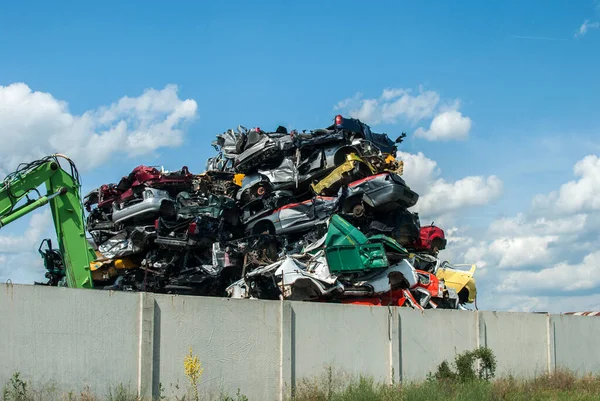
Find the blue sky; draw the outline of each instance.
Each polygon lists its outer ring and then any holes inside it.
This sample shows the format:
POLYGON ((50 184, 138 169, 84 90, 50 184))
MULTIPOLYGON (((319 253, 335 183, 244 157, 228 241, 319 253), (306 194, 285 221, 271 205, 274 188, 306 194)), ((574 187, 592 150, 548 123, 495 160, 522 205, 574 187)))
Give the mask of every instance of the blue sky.
MULTIPOLYGON (((413 135, 419 127, 426 129, 437 112, 417 123, 401 118, 371 126, 394 137, 404 131, 409 133, 402 150, 435 160, 444 180, 451 183, 468 176, 497 176, 503 183, 502 193, 479 207, 465 205, 440 219, 457 228, 468 227, 471 238, 479 238, 494 220, 530 211, 533 196, 557 190, 573 177, 573 165, 587 155, 600 153, 600 28, 600 4, 591 1, 506 1, 418 2, 398 1, 356 2, 326 1, 200 2, 126 2, 107 1, 94 5, 78 2, 5 2, 0 5, 0 87, 23 82, 33 91, 45 92, 68 104, 68 112, 76 116, 111 104, 125 96, 138 97, 148 88, 160 89, 175 83, 179 99, 193 99, 197 105, 197 116, 186 125, 183 145, 174 148, 158 147, 155 152, 132 157, 114 154, 103 167, 89 169, 84 176, 85 190, 105 182, 115 181, 139 164, 162 164, 171 171, 187 164, 195 172, 203 171, 205 159, 214 153, 210 145, 214 135, 238 124, 274 128, 279 125, 303 129, 327 126, 335 114, 334 105, 361 92, 363 99, 379 99, 384 89, 405 88, 418 95, 420 87, 438 94, 442 103, 460 100, 460 112, 472 121, 467 140, 430 141, 413 135), (576 35, 585 23, 585 33, 576 35)), ((5 231, 17 236, 28 224, 20 221, 5 231)))

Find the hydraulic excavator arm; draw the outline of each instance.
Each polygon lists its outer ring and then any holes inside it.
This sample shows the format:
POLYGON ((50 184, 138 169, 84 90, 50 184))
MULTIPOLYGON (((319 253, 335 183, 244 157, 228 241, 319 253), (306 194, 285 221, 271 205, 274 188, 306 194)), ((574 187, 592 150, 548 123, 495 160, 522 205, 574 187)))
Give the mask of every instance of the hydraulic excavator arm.
POLYGON ((58 276, 64 275, 68 287, 79 288, 93 288, 90 264, 97 256, 87 240, 83 206, 81 200, 79 175, 74 163, 67 156, 56 154, 27 164, 20 164, 16 171, 5 178, 0 189, 0 228, 47 204, 50 206, 59 247, 59 254, 52 250, 50 240, 44 240, 39 250, 43 257, 48 271, 46 278, 51 274, 55 280, 58 276), (66 160, 71 171, 64 170, 59 163, 59 158, 66 160), (45 184, 46 194, 42 195, 37 188, 45 184), (46 242, 50 249, 44 252, 41 247, 46 242), (57 270, 56 266, 64 266, 64 273, 62 267, 57 270))

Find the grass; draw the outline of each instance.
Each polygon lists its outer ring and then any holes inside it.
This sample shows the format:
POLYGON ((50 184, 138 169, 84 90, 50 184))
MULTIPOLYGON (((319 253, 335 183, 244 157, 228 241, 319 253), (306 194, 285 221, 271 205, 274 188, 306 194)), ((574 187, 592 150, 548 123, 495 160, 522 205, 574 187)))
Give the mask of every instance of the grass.
MULTIPOLYGON (((285 401, 452 401, 483 401, 488 400, 497 401, 564 400, 569 401, 600 400, 600 376, 590 376, 581 378, 568 371, 559 371, 530 379, 518 379, 513 377, 494 379, 496 367, 496 360, 491 350, 486 348, 479 348, 456 355, 454 363, 444 361, 423 382, 386 384, 375 382, 372 378, 363 376, 355 377, 335 372, 332 367, 327 368, 324 374, 312 379, 301 379, 292 390, 285 401)), ((87 389, 80 392, 60 393, 55 385, 32 386, 18 372, 3 386, 2 401, 177 401, 250 401, 247 397, 239 391, 233 396, 223 394, 207 399, 199 396, 198 386, 203 370, 200 362, 190 351, 184 362, 185 374, 191 384, 186 396, 173 398, 160 395, 152 399, 138 397, 130 387, 121 384, 110 387, 104 396, 95 395, 87 389)))
POLYGON ((600 376, 580 378, 568 371, 559 371, 531 379, 517 379, 510 377, 493 380, 496 369, 496 359, 491 349, 479 348, 474 350, 457 354, 453 363, 444 360, 434 373, 430 373, 427 380, 423 382, 399 384, 386 384, 378 383, 367 377, 350 378, 333 372, 332 368, 328 368, 325 375, 318 379, 301 381, 293 390, 287 401, 451 401, 481 401, 486 400, 497 401, 564 400, 569 401, 596 400, 600 399, 600 376))
MULTIPOLYGON (((532 401, 551 400, 580 401, 600 399, 600 376, 592 376, 579 378, 566 370, 528 380, 517 379, 512 377, 490 380, 476 378, 468 381, 441 379, 430 379, 421 383, 399 384, 381 384, 368 377, 353 378, 343 375, 335 374, 329 369, 322 378, 302 380, 296 387, 294 396, 287 397, 287 401, 444 401, 482 401, 486 400, 499 401, 532 401)), ((120 385, 114 386, 103 395, 95 395, 85 389, 79 392, 61 393, 51 386, 39 388, 32 388, 17 374, 4 387, 2 401, 155 401, 137 397, 128 387, 120 385)), ((223 395, 211 399, 217 401, 249 401, 243 394, 238 393, 233 395, 223 395)), ((173 401, 194 400, 194 395, 183 398, 156 397, 155 400, 173 401)))
POLYGON ((208 397, 204 396, 200 397, 198 391, 191 388, 187 391, 185 395, 177 397, 167 397, 163 395, 161 390, 159 395, 153 398, 147 397, 141 397, 137 395, 136 391, 129 386, 122 384, 108 387, 105 394, 94 394, 89 388, 85 388, 81 391, 75 391, 63 392, 59 391, 57 386, 52 383, 41 384, 36 386, 33 385, 23 378, 19 372, 15 372, 10 380, 7 381, 1 389, 2 401, 193 401, 197 400, 208 401, 249 401, 247 397, 238 390, 235 394, 229 395, 224 393, 208 397))
POLYGON ((528 380, 519 380, 511 377, 493 380, 474 379, 469 381, 435 380, 430 380, 420 383, 386 385, 377 383, 370 378, 360 377, 350 380, 343 386, 338 386, 334 383, 330 384, 326 383, 322 380, 311 381, 305 380, 296 387, 294 396, 287 399, 291 401, 438 401, 480 401, 487 400, 498 401, 502 400, 511 401, 561 400, 572 401, 596 400, 600 399, 600 377, 577 378, 573 373, 562 371, 528 380))

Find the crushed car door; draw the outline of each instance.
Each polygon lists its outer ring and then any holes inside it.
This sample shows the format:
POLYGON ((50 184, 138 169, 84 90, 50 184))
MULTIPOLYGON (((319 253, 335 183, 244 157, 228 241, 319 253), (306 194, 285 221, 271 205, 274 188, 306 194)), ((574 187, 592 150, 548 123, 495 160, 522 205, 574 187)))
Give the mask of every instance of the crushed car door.
POLYGON ((314 208, 312 200, 307 200, 307 201, 287 205, 281 208, 279 212, 279 222, 283 231, 287 231, 296 226, 311 222, 314 218, 314 208))

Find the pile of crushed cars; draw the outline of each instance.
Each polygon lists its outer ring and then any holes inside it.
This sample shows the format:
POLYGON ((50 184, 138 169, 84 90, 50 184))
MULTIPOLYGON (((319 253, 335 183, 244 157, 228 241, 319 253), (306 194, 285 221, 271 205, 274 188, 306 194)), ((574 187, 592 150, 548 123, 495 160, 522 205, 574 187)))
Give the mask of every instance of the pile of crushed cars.
POLYGON ((385 134, 375 133, 360 120, 337 115, 332 125, 326 128, 300 132, 279 126, 274 132, 240 126, 218 135, 213 145, 218 154, 207 161, 205 173, 193 174, 186 167, 171 173, 152 166, 139 166, 117 183, 103 185, 86 195, 84 203, 88 213, 87 224, 98 258, 91 269, 95 285, 105 289, 242 298, 279 299, 376 305, 410 306, 416 308, 462 308, 475 301, 474 265, 469 271, 439 260, 438 253, 446 247, 444 231, 435 225, 421 226, 418 214, 408 210, 416 205, 419 197, 402 178, 403 162, 396 159, 397 144, 401 143, 405 134, 393 141, 385 134))

